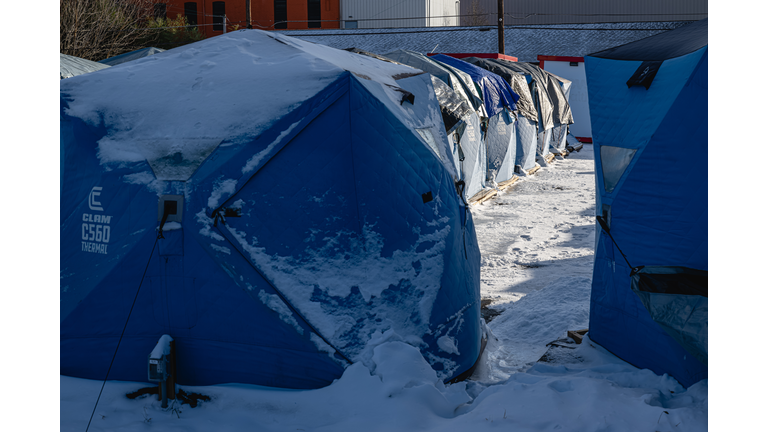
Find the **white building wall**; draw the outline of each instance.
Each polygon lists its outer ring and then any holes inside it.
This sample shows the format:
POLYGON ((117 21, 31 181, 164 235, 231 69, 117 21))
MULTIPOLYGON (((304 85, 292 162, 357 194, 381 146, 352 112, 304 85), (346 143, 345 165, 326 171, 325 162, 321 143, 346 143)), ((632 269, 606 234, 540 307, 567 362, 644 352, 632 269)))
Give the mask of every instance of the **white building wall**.
POLYGON ((458 15, 460 15, 460 1, 456 0, 429 0, 427 1, 429 13, 429 26, 434 27, 458 26, 460 21, 458 15))
POLYGON ((385 28, 458 26, 460 19, 454 16, 459 15, 460 7, 460 1, 454 0, 353 0, 340 0, 340 7, 341 28, 385 28))
POLYGON ((581 138, 592 138, 591 122, 589 106, 588 93, 584 62, 576 62, 576 66, 571 66, 569 61, 561 61, 545 60, 543 69, 551 73, 571 81, 569 100, 574 122, 569 127, 570 132, 576 137, 581 138))

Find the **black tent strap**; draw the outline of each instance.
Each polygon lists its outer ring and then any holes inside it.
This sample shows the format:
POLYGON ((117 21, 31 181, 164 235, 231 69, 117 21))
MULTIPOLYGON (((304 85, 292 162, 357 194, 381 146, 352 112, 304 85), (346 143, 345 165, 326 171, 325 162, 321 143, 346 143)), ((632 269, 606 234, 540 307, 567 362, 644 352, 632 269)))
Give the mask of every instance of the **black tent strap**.
POLYGON ((109 366, 91 415, 88 424, 86 428, 86 432, 88 431, 97 407, 103 392, 104 387, 109 376, 122 340, 140 292, 142 286, 155 249, 157 245, 157 241, 162 238, 162 229, 156 238, 140 281, 138 285, 137 290, 123 328, 109 366))
POLYGON ((601 227, 606 233, 612 241, 615 246, 622 256, 629 267, 634 271, 635 269, 629 262, 626 256, 618 245, 617 243, 610 233, 610 229, 607 222, 604 218, 600 216, 596 216, 596 218, 601 227))

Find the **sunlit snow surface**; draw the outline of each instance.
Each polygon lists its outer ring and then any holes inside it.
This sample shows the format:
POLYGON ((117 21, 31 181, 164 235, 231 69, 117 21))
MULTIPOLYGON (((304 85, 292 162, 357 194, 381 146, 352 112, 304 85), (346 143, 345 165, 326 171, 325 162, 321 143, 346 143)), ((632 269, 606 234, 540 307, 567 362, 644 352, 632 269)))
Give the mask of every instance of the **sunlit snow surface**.
MULTIPOLYGON (((491 336, 479 366, 471 380, 445 386, 416 349, 391 331, 375 335, 363 360, 348 367, 342 377, 326 388, 302 391, 286 390, 236 384, 200 387, 178 386, 188 392, 197 392, 212 398, 194 408, 171 401, 164 410, 154 396, 131 400, 124 395, 151 384, 108 381, 94 414, 90 431, 206 431, 217 430, 300 431, 469 431, 502 430, 525 431, 703 431, 708 429, 708 380, 704 380, 684 390, 674 379, 630 366, 586 338, 574 349, 558 349, 547 362, 536 361, 547 351, 546 344, 565 336, 566 330, 587 328, 593 247, 594 179, 591 145, 544 169, 473 211, 482 255, 482 294, 500 314, 487 325, 491 336)), ((85 431, 103 382, 61 376, 60 405, 62 431, 85 431)), ((438 341, 450 350, 451 340, 438 341)))

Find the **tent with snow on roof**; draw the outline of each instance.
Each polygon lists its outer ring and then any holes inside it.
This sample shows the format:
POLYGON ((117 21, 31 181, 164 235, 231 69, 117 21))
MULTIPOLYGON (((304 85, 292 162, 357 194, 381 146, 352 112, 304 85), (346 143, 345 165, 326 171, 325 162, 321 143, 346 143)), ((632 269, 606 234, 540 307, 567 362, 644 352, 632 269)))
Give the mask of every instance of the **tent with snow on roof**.
POLYGON ((464 60, 476 66, 480 67, 498 75, 505 79, 520 98, 517 102, 517 118, 515 123, 516 131, 516 153, 515 170, 520 174, 525 174, 537 168, 536 158, 538 113, 527 82, 522 73, 514 71, 495 59, 483 59, 475 57, 464 58, 464 60))
POLYGON ((319 388, 336 380, 351 362, 369 363, 376 343, 398 339, 417 347, 442 380, 458 379, 470 372, 482 349, 479 278, 480 257, 472 218, 455 188, 451 157, 442 143, 447 140, 429 75, 410 68, 268 32, 243 29, 167 51, 152 61, 139 61, 60 82, 62 181, 60 216, 60 373, 71 377, 133 381, 147 381, 147 356, 164 333, 175 340, 177 383, 188 385, 243 383, 285 388, 319 388))
POLYGON ((590 308, 589 336, 592 340, 633 365, 673 377, 686 387, 708 376, 707 358, 708 300, 707 276, 708 264, 708 56, 707 19, 668 32, 586 56, 585 62, 594 145, 598 223, 590 308))
POLYGON ((60 53, 60 79, 70 78, 75 76, 108 68, 109 66, 78 57, 73 56, 60 53))
POLYGON ((443 54, 439 54, 431 57, 431 59, 463 71, 469 75, 481 94, 488 117, 485 133, 483 138, 486 146, 487 168, 486 173, 486 186, 494 186, 515 178, 514 170, 516 154, 515 121, 514 111, 519 98, 504 79, 495 74, 464 61, 443 54))
POLYGON ((113 66, 127 62, 140 59, 147 57, 166 51, 167 50, 159 48, 153 47, 147 47, 118 55, 101 60, 98 63, 104 64, 109 66, 113 66))

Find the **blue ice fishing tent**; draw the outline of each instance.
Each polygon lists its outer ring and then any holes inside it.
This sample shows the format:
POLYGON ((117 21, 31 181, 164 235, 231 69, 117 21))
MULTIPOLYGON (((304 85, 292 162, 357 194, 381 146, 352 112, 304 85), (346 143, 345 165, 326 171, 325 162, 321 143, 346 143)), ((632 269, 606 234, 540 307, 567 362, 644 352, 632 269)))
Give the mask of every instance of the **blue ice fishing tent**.
POLYGON ((708 70, 707 19, 671 31, 585 57, 594 144, 598 222, 589 325, 591 339, 631 364, 676 378, 682 385, 687 386, 707 377, 708 175, 708 70))
POLYGON ((177 383, 187 385, 242 383, 287 388, 318 388, 332 383, 351 362, 370 360, 375 343, 395 339, 417 346, 442 380, 465 376, 481 353, 479 276, 480 258, 472 219, 456 189, 450 153, 445 153, 446 136, 429 75, 410 68, 268 32, 243 29, 94 73, 60 81, 60 139, 62 163, 60 221, 60 373, 90 379, 114 380, 147 381, 147 357, 163 334, 175 340, 177 383))
POLYGON ((431 59, 455 68, 468 74, 481 93, 488 118, 484 138, 486 145, 487 168, 486 185, 492 185, 512 179, 514 175, 516 153, 515 116, 516 104, 519 97, 502 77, 462 60, 442 54, 438 54, 431 57, 431 59))

